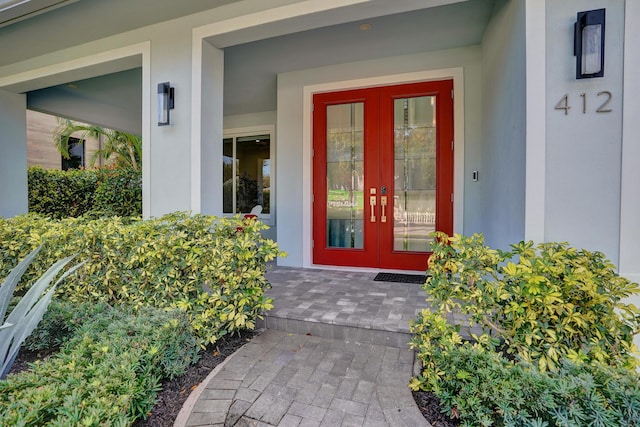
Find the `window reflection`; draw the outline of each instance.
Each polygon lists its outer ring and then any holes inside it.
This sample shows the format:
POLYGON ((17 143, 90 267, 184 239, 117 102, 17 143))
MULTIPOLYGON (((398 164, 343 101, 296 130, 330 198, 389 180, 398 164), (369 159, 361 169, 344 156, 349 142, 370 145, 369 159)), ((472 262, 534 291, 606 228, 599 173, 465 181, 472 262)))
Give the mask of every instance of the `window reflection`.
POLYGON ((257 205, 262 205, 262 214, 270 214, 271 173, 270 150, 270 135, 266 134, 226 138, 223 141, 223 213, 248 213, 257 205))

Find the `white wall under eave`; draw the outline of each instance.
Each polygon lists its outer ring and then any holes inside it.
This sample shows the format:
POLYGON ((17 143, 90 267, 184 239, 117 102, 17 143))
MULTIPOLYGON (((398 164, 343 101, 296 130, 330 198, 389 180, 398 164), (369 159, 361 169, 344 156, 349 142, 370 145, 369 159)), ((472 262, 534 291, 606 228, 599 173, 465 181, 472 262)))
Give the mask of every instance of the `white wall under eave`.
MULTIPOLYGON (((640 119, 640 96, 640 82, 637 72, 640 67, 640 51, 638 47, 640 40, 637 30, 637 24, 640 20, 640 3, 636 0, 627 0, 625 6, 624 78, 622 154, 620 242, 620 250, 619 271, 621 275, 639 284, 640 282, 640 169, 637 164, 640 157, 640 119)), ((640 308, 640 294, 631 298, 630 302, 640 308)), ((640 348, 640 333, 635 340, 636 345, 640 348)))
POLYGON ((151 105, 152 119, 149 152, 144 152, 142 156, 149 156, 150 174, 150 205, 149 214, 156 217, 175 211, 189 211, 191 207, 191 119, 191 71, 188 66, 191 62, 191 28, 176 28, 164 35, 159 35, 151 42, 151 105), (175 108, 170 111, 170 126, 157 126, 156 112, 157 108, 157 83, 168 82, 175 88, 175 108))
POLYGON ((27 161, 26 126, 26 95, 16 94, 0 91, 0 217, 10 217, 28 212, 27 161))
POLYGON ((224 67, 224 52, 202 40, 193 43, 202 42, 202 86, 200 98, 202 117, 200 135, 191 141, 196 146, 192 148, 192 173, 191 177, 192 196, 191 205, 193 211, 213 215, 222 215, 222 164, 221 157, 223 149, 223 109, 224 67))
POLYGON ((619 0, 546 0, 546 7, 546 130, 547 134, 546 163, 545 241, 567 241, 571 246, 601 251, 617 265, 619 259, 620 237, 620 213, 623 95, 624 2, 619 0), (605 77, 577 80, 575 76, 576 61, 573 55, 573 31, 577 12, 606 7, 605 77), (554 108, 566 94, 571 108, 568 112, 554 108), (613 96, 606 106, 611 112, 595 112, 608 98, 602 91, 609 91, 613 96), (586 99, 586 112, 583 112, 583 99, 586 99))
MULTIPOLYGON (((459 81, 461 94, 456 95, 456 100, 464 99, 464 105, 457 104, 465 121, 455 125, 462 135, 456 134, 456 156, 464 152, 464 157, 460 163, 480 155, 481 147, 480 127, 481 105, 481 50, 479 46, 468 47, 343 64, 280 74, 278 78, 277 121, 277 152, 276 156, 278 167, 276 202, 278 208, 277 225, 277 240, 280 248, 289 254, 288 258, 278 260, 279 265, 296 266, 311 266, 311 172, 310 141, 305 140, 304 123, 311 122, 311 108, 304 103, 305 87, 344 82, 359 87, 358 82, 375 80, 382 84, 392 84, 396 83, 381 83, 386 77, 412 73, 425 73, 432 70, 463 68, 464 81, 459 81)), ((457 202, 453 210, 462 208, 465 214, 455 211, 459 221, 454 221, 454 231, 462 233, 466 227, 466 214, 473 215, 478 207, 467 205, 466 194, 455 194, 457 202)), ((455 188, 463 189, 470 177, 464 177, 464 165, 454 171, 455 188)))
MULTIPOLYGON (((640 157, 640 98, 640 82, 637 71, 640 67, 640 51, 638 47, 640 40, 637 30, 637 24, 640 20, 640 2, 633 0, 627 0, 625 10, 624 77, 622 164, 621 199, 620 250, 620 273, 635 281, 640 283, 640 169, 637 164, 640 157)), ((637 305, 640 306, 640 295, 637 305)))
POLYGON ((233 129, 249 127, 266 126, 276 126, 276 118, 277 112, 275 111, 271 111, 225 116, 224 119, 224 129, 233 129))
POLYGON ((509 244, 523 240, 525 236, 526 87, 525 28, 525 6, 522 0, 500 0, 495 3, 493 15, 483 38, 482 49, 483 72, 482 103, 483 144, 480 158, 468 160, 474 163, 467 168, 468 175, 473 170, 479 170, 479 181, 471 183, 467 188, 468 198, 473 198, 478 209, 473 218, 474 226, 467 228, 468 232, 483 231, 487 245, 507 250, 509 244))

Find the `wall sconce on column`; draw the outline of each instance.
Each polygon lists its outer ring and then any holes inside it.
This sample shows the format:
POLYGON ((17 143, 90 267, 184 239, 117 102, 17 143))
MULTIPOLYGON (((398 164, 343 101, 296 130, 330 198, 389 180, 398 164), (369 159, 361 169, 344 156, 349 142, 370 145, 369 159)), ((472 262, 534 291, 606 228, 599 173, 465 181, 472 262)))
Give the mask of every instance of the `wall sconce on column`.
POLYGON ((605 24, 605 8, 577 13, 577 21, 574 27, 574 54, 576 57, 576 79, 600 77, 604 76, 605 25, 605 24))
POLYGON ((163 126, 170 125, 170 110, 174 108, 174 88, 170 86, 170 82, 166 82, 162 83, 159 83, 157 88, 158 98, 158 103, 157 118, 158 126, 163 126))

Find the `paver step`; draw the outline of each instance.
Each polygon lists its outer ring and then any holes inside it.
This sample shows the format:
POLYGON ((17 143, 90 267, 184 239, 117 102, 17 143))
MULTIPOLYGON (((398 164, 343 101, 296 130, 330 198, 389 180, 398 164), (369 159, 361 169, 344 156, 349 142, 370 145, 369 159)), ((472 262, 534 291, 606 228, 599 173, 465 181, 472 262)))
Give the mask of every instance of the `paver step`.
POLYGON ((382 282, 373 281, 376 272, 362 272, 277 267, 266 274, 272 286, 265 294, 274 300, 274 308, 263 314, 264 319, 258 322, 257 327, 305 335, 401 348, 406 348, 411 337, 409 330, 409 323, 424 308, 428 308, 424 292, 419 284, 382 282))
POLYGON ((263 319, 257 321, 256 327, 264 329, 270 329, 304 335, 354 342, 400 348, 407 348, 411 335, 408 331, 388 330, 383 330, 365 326, 332 323, 328 321, 306 320, 300 320, 292 318, 280 317, 276 315, 265 314, 263 319))

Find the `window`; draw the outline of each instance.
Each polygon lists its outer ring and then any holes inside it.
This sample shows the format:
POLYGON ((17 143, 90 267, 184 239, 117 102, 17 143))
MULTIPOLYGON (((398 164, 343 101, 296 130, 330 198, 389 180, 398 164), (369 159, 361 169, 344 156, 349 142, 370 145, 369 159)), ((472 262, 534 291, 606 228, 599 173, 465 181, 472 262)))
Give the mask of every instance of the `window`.
POLYGON ((227 134, 223 141, 223 210, 224 214, 249 213, 257 204, 262 206, 262 216, 268 216, 271 212, 271 146, 272 132, 265 130, 263 132, 227 134))
POLYGON ((71 137, 69 139, 68 150, 70 157, 69 159, 62 157, 62 170, 77 169, 85 167, 85 147, 84 140, 79 139, 71 137))

